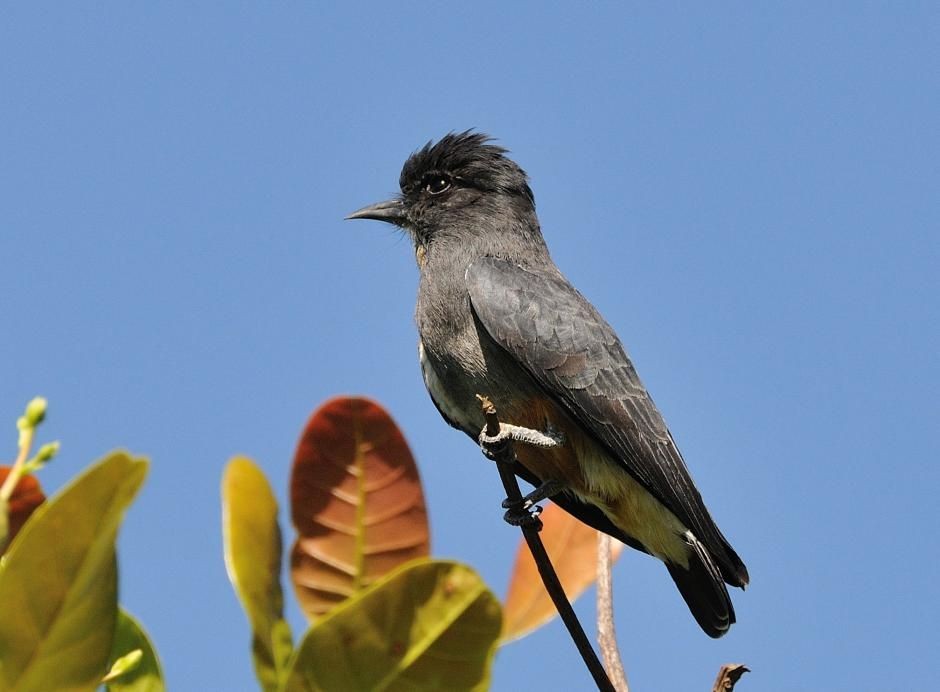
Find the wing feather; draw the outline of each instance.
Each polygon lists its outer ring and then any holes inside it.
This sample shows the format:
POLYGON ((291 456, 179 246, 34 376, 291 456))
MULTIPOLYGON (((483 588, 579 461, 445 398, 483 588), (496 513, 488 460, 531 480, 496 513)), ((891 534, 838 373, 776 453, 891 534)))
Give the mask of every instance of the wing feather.
POLYGON ((747 570, 713 521, 658 410, 641 382, 618 337, 598 312, 558 271, 524 269, 504 259, 488 257, 474 262, 467 270, 466 279, 474 314, 491 337, 526 369, 550 396, 559 401, 609 452, 639 482, 678 517, 713 554, 725 579, 730 583, 742 586, 747 583, 747 570))

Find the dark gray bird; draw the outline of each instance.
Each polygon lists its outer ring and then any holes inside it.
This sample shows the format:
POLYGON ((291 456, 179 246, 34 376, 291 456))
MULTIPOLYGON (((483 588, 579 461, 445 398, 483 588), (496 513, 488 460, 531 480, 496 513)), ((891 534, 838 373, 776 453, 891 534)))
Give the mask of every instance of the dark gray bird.
POLYGON ((444 420, 476 440, 486 422, 475 395, 484 393, 494 402, 503 421, 528 428, 561 432, 565 443, 550 449, 517 444, 517 476, 554 494, 553 500, 581 521, 663 561, 699 625, 710 637, 722 636, 736 619, 725 583, 743 588, 748 582, 748 571, 710 516, 671 435, 613 329, 555 266, 542 236, 526 173, 485 135, 469 131, 429 143, 405 162, 400 177, 401 196, 358 210, 347 218, 381 220, 405 229, 413 239, 420 276, 416 315, 420 338, 419 353, 425 384, 444 420))

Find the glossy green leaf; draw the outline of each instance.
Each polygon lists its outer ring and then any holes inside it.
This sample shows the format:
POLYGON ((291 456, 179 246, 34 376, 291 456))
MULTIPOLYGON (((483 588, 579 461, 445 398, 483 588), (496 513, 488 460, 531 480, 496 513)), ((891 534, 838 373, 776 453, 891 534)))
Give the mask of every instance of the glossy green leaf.
POLYGON ((106 671, 117 617, 117 583, 115 540, 124 513, 145 478, 147 462, 116 451, 84 472, 54 498, 42 504, 30 517, 6 554, 0 576, 0 691, 31 692, 94 690, 106 671))
POLYGON ((276 690, 283 679, 292 650, 291 632, 283 617, 283 595, 280 580, 282 541, 277 518, 278 510, 276 499, 264 474, 249 458, 237 457, 230 461, 223 476, 222 489, 224 552, 228 574, 251 624, 253 656, 256 674, 264 690, 276 690))
POLYGON ((455 562, 419 559, 401 567, 335 608, 309 630, 295 654, 284 692, 332 692, 338 690, 402 691, 483 690, 488 688, 491 665, 501 627, 501 605, 473 569, 455 562))
POLYGON ((112 692, 164 692, 165 688, 162 672, 158 656, 147 634, 138 621, 120 608, 110 658, 111 666, 107 681, 107 691, 112 692), (120 668, 121 664, 128 667, 125 671, 120 668))

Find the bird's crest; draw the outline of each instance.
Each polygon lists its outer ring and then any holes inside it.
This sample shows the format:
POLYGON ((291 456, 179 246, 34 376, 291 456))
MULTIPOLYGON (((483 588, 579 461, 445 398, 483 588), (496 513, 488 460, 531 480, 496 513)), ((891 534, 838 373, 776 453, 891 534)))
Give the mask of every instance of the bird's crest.
POLYGON ((491 137, 483 133, 468 130, 460 133, 449 133, 435 143, 430 142, 409 157, 403 166, 400 178, 400 186, 403 194, 408 195, 418 187, 427 176, 437 174, 447 174, 460 180, 463 184, 487 191, 496 191, 523 195, 534 205, 534 198, 528 183, 527 175, 517 164, 504 155, 509 151, 494 143, 491 137))

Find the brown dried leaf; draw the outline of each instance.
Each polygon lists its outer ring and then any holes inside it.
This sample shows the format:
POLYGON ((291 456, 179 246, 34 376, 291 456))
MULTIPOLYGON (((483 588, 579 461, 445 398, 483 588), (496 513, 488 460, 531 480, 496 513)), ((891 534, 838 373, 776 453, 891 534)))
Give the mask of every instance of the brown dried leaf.
POLYGON ((292 520, 299 535, 291 551, 291 576, 299 602, 310 620, 322 614, 404 562, 429 555, 429 531, 424 498, 418 471, 404 437, 385 410, 374 401, 357 397, 338 397, 327 402, 309 419, 295 455, 290 484, 292 520))
POLYGON ((743 674, 751 671, 744 664, 725 664, 720 669, 713 687, 713 692, 729 692, 734 689, 736 684, 743 674))
MULTIPOLYGON (((0 537, 0 554, 3 554, 27 519, 38 506, 44 502, 45 497, 37 479, 32 475, 27 475, 20 478, 9 500, 9 514, 8 535, 5 543, 0 537)), ((9 475, 11 466, 0 466, 0 487, 9 475)))
MULTIPOLYGON (((544 527, 540 535, 568 598, 572 602, 596 580, 598 531, 576 519, 553 503, 548 503, 540 516, 544 527)), ((502 644, 525 636, 552 619, 558 613, 545 589, 532 556, 524 540, 519 545, 504 608, 504 624, 502 644)), ((612 561, 618 558, 624 545, 615 539, 612 543, 612 561)))

